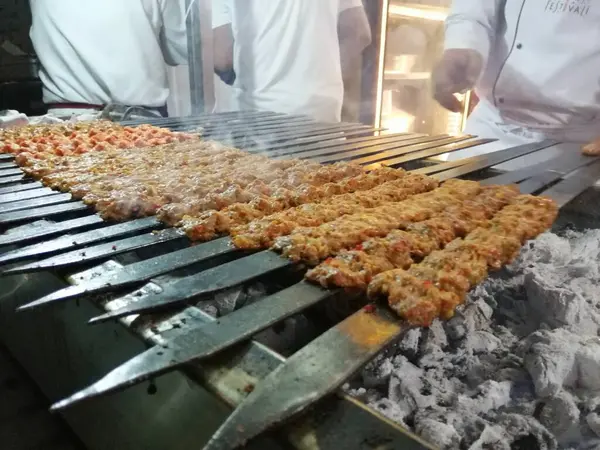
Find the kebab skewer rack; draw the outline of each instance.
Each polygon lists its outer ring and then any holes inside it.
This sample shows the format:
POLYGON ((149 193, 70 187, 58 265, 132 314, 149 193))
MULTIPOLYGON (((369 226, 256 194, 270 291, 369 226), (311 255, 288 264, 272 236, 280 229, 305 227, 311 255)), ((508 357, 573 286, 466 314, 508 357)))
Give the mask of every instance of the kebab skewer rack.
MULTIPOLYGON (((197 336, 188 346, 192 356, 204 356, 202 362, 187 363, 182 369, 196 384, 172 369, 182 365, 165 363, 166 356, 160 354, 153 369, 151 361, 143 360, 143 372, 154 369, 153 376, 166 372, 170 374, 115 395, 87 402, 64 411, 67 419, 90 448, 190 448, 206 442, 228 411, 206 394, 201 385, 229 405, 235 408, 270 374, 287 360, 250 337, 260 331, 331 297, 332 292, 305 283, 293 284, 295 265, 264 252, 248 256, 234 252, 223 238, 189 248, 183 236, 170 230, 153 234, 160 222, 151 217, 115 225, 107 223, 66 194, 48 193, 40 184, 27 179, 7 155, 0 162, 0 225, 6 229, 0 240, 5 252, 0 261, 14 275, 1 279, 6 288, 2 304, 2 337, 50 398, 58 400, 91 383, 145 349, 141 342, 165 347, 164 353, 175 362, 187 353, 167 343, 197 336), (194 306, 187 306, 191 299, 263 279, 269 273, 289 278, 288 287, 217 321, 194 306), (55 295, 56 305, 15 315, 14 309, 46 295, 55 295), (153 292, 166 293, 175 282, 180 284, 165 304, 150 303, 140 308, 153 292), (120 316, 120 322, 91 327, 84 322, 107 311, 105 319, 120 316), (90 302, 77 300, 91 291, 105 295, 90 302), (90 420, 99 415, 107 422, 105 428, 90 420), (74 287, 56 294, 65 281, 74 287), (150 315, 133 316, 129 313, 154 312, 150 315), (133 296, 119 295, 140 288, 133 296), (178 306, 176 313, 165 306, 178 306)), ((424 164, 426 158, 488 142, 466 136, 379 135, 378 130, 355 124, 319 124, 304 118, 265 113, 232 113, 181 119, 162 119, 151 123, 179 131, 201 129, 204 137, 277 158, 298 157, 326 164, 350 159, 370 169, 380 165, 418 167, 415 171, 443 180, 472 175, 502 162, 558 144, 571 154, 541 165, 485 179, 482 183, 497 184, 520 183, 523 192, 539 192, 558 182, 549 192, 562 206, 593 184, 598 173, 598 161, 580 156, 569 144, 543 142, 449 163, 424 164), (561 179, 573 171, 575 176, 561 179)), ((326 356, 328 343, 341 344, 338 360, 350 361, 327 371, 331 379, 309 389, 302 382, 274 395, 273 415, 266 418, 269 429, 292 416, 273 436, 287 448, 360 448, 357 443, 378 448, 428 448, 428 444, 345 396, 328 396, 308 414, 297 416, 291 408, 281 408, 281 403, 294 398, 300 411, 332 391, 366 361, 378 345, 349 359, 339 337, 316 344, 326 356)), ((120 374, 114 389, 123 389, 139 373, 120 374)), ((256 448, 278 448, 276 444, 261 437, 253 442, 256 448)), ((373 320, 381 320, 381 325, 396 323, 379 309, 373 320)), ((213 448, 231 448, 230 440, 212 442, 213 448)), ((242 441, 246 426, 252 437, 255 430, 241 423, 239 429, 242 441)), ((83 391, 81 398, 73 397, 70 402, 100 393, 83 391)), ((330 361, 316 359, 323 366, 314 370, 326 370, 330 361)))

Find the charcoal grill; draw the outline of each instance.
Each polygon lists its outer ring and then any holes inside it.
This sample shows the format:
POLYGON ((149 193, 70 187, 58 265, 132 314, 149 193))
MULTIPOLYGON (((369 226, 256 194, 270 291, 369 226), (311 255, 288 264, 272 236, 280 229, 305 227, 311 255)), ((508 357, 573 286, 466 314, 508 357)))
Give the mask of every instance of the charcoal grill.
MULTIPOLYGON (((62 290, 53 289, 40 299, 18 297, 14 303, 22 309, 35 309, 39 318, 55 317, 57 306, 70 307, 82 297, 88 297, 105 312, 91 320, 96 323, 115 319, 156 347, 118 368, 108 378, 54 406, 57 410, 84 399, 118 390, 202 358, 182 368, 231 406, 237 406, 263 377, 273 393, 245 405, 230 421, 234 426, 221 431, 209 448, 231 448, 265 429, 293 416, 276 436, 296 448, 428 448, 428 444, 344 396, 326 397, 311 414, 296 419, 295 415, 331 392, 404 329, 381 308, 365 323, 359 310, 287 360, 255 341, 242 344, 258 332, 322 303, 336 294, 297 280, 299 268, 268 251, 249 254, 234 250, 226 237, 192 247, 184 236, 172 229, 166 229, 154 218, 143 218, 120 224, 106 223, 82 203, 25 178, 8 155, 0 156, 0 225, 5 231, 0 237, 0 248, 6 248, 0 259, 5 275, 32 277, 32 272, 54 273, 71 285, 62 290), (193 304, 214 294, 258 280, 268 280, 269 273, 284 283, 283 289, 216 321, 193 304), (368 326, 384 332, 367 347, 349 345, 347 337, 348 322, 357 328, 368 326), (292 377, 296 371, 307 375, 302 383, 292 377), (315 364, 327 374, 307 369, 307 364, 315 364)), ((382 130, 358 124, 322 124, 303 117, 261 112, 235 112, 178 119, 151 119, 146 122, 180 131, 200 130, 205 137, 254 152, 264 152, 274 158, 303 158, 326 164, 349 159, 369 169, 381 166, 403 167, 444 180, 457 177, 476 177, 486 183, 519 183, 524 192, 538 193, 545 191, 564 205, 593 185, 600 174, 600 160, 581 156, 574 145, 548 141, 525 145, 485 155, 444 163, 430 161, 433 156, 488 143, 472 136, 428 136, 405 133, 387 134, 382 130), (566 154, 546 163, 503 174, 491 174, 490 167, 553 146, 560 146, 566 154)), ((27 324, 27 317, 23 313, 18 320, 27 324)), ((135 127, 139 122, 124 122, 135 127)))

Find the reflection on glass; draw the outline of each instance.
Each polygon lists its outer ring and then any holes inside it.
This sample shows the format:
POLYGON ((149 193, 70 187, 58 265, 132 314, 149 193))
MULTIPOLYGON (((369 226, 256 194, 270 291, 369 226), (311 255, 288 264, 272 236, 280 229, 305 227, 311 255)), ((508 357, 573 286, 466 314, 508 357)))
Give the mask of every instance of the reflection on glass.
MULTIPOLYGON (((384 12, 381 27, 381 44, 376 115, 376 125, 387 128, 391 132, 410 132, 432 134, 460 134, 463 129, 466 115, 451 113, 441 107, 432 99, 430 78, 432 70, 443 49, 444 21, 448 13, 451 0, 388 0, 384 2, 384 12)), ((470 94, 461 95, 467 112, 470 94)))

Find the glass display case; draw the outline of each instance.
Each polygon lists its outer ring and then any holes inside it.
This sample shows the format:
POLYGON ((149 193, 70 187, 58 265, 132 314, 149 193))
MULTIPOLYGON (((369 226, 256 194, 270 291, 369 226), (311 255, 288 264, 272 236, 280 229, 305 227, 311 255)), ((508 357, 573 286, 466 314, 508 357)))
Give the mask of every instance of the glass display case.
POLYGON ((375 126, 382 126, 393 132, 410 132, 430 134, 459 134, 463 129, 469 106, 471 93, 463 94, 465 113, 451 113, 439 106, 432 98, 430 78, 434 65, 443 51, 444 21, 447 16, 451 0, 384 0, 380 26, 378 71, 375 116, 375 126))

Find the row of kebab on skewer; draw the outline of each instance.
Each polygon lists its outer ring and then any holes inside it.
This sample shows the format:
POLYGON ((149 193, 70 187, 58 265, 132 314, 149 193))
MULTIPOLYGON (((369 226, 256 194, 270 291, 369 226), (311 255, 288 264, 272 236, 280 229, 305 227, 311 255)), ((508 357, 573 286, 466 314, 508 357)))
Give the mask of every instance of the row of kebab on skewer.
POLYGON ((4 129, 0 135, 0 153, 12 153, 17 155, 17 161, 22 165, 27 165, 28 160, 42 160, 52 156, 62 156, 77 155, 93 151, 101 151, 117 148, 138 148, 199 139, 199 134, 183 133, 149 125, 143 125, 136 127, 126 127, 110 121, 88 122, 26 126, 4 129))
POLYGON ((436 317, 450 318, 457 306, 463 302, 469 289, 487 276, 488 272, 510 262, 518 253, 523 243, 549 228, 557 215, 557 208, 552 200, 521 194, 515 186, 483 186, 474 181, 450 180, 440 185, 434 178, 389 168, 383 168, 366 173, 358 166, 346 163, 323 166, 298 159, 276 160, 226 147, 213 142, 197 141, 139 149, 113 149, 67 157, 49 156, 43 159, 27 160, 26 171, 53 188, 69 192, 93 206, 106 218, 120 220, 156 214, 167 224, 180 226, 192 240, 202 241, 229 234, 235 247, 246 249, 272 248, 287 257, 315 267, 308 271, 307 279, 327 287, 340 287, 370 294, 372 298, 386 298, 392 309, 414 324, 427 325, 436 317))

